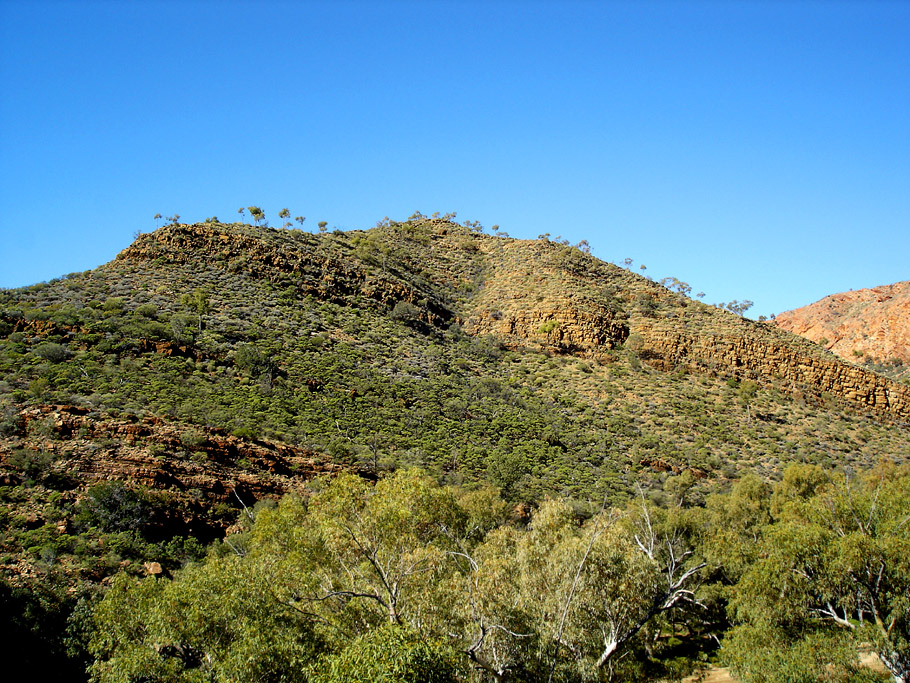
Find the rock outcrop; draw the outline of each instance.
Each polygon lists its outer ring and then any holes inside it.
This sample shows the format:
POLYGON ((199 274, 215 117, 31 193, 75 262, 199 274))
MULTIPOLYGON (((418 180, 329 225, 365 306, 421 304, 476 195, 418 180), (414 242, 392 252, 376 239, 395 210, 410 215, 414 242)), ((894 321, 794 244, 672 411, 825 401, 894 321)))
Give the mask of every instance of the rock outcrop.
MULTIPOLYGON (((187 225, 170 225, 142 236, 117 256, 118 260, 154 261, 159 259, 173 263, 185 263, 204 259, 222 263, 225 268, 239 270, 257 277, 273 281, 292 277, 299 297, 311 296, 320 300, 349 305, 358 297, 375 302, 389 308, 402 301, 415 305, 423 322, 436 327, 443 326, 454 317, 454 313, 427 292, 418 291, 382 268, 369 269, 357 258, 342 259, 343 250, 334 252, 320 248, 320 239, 302 232, 292 241, 288 239, 269 241, 270 233, 277 232, 266 228, 253 232, 244 231, 240 226, 231 227, 213 223, 187 225)), ((351 246, 345 243, 343 248, 349 250, 351 246)))
POLYGON ((488 252, 489 270, 484 286, 466 315, 465 330, 473 334, 495 334, 509 346, 527 345, 596 358, 626 344, 649 364, 668 370, 684 367, 694 372, 752 380, 795 394, 839 399, 879 415, 910 421, 910 388, 861 367, 843 361, 815 345, 783 331, 686 298, 648 280, 565 247, 538 241, 482 241, 482 247, 488 252))
POLYGON ((509 347, 531 346, 549 349, 553 351, 595 357, 623 344, 629 334, 626 316, 612 296, 613 290, 602 286, 603 273, 589 272, 586 267, 611 269, 615 267, 602 264, 574 249, 551 243, 528 241, 490 239, 481 241, 481 247, 486 252, 488 265, 486 278, 479 294, 466 308, 464 326, 467 332, 474 335, 489 334, 497 336, 509 347))
POLYGON ((803 352, 783 338, 778 341, 760 336, 717 334, 690 335, 678 330, 646 327, 640 329, 639 353, 644 360, 668 370, 681 366, 694 371, 754 380, 764 384, 774 384, 789 392, 820 396, 827 395, 844 400, 879 414, 910 421, 910 388, 875 373, 832 357, 818 356, 803 352))
POLYGON ((252 441, 227 434, 218 429, 177 425, 152 417, 135 420, 106 418, 90 415, 86 408, 43 405, 23 409, 19 414, 18 437, 8 438, 0 445, 0 470, 7 470, 6 477, 11 478, 8 460, 17 447, 53 453, 54 469, 85 486, 97 481, 114 480, 132 482, 155 489, 168 489, 203 496, 209 503, 224 502, 236 505, 239 497, 249 503, 264 497, 276 497, 292 491, 304 491, 307 482, 320 475, 335 473, 345 468, 311 451, 286 444, 262 440, 252 441))

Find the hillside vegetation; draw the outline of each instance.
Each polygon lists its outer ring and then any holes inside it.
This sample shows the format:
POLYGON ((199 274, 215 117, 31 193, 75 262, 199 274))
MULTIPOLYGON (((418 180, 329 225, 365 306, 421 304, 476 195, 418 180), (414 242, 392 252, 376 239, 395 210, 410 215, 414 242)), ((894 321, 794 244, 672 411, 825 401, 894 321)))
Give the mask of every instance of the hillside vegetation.
MULTIPOLYGON (((76 669, 91 660, 84 637, 52 615, 84 614, 114 574, 166 576, 204 557, 205 545, 252 517, 255 503, 290 493, 309 498, 314 478, 346 471, 372 482, 417 467, 437 484, 468 492, 491 485, 516 529, 524 528, 544 500, 558 500, 575 522, 645 502, 656 509, 698 508, 749 473, 772 482, 792 463, 853 472, 889 462, 905 462, 910 454, 910 388, 840 359, 809 341, 694 300, 566 244, 548 239, 518 240, 483 233, 479 226, 417 216, 402 224, 385 220, 371 230, 318 234, 218 222, 170 225, 144 235, 104 267, 21 289, 0 291, 0 569, 10 588, 0 598, 23 614, 23 634, 41 621, 36 637, 76 669)), ((547 646, 539 644, 538 663, 550 661, 547 646)))

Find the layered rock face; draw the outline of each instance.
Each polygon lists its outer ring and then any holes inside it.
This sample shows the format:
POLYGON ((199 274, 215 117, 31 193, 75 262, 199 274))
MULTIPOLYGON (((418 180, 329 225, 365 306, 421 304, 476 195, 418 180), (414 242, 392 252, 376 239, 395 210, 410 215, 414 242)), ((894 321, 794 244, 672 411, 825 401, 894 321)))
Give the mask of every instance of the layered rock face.
POLYGON ((464 322, 465 330, 471 334, 493 334, 510 347, 530 346, 546 348, 554 351, 595 357, 624 343, 629 334, 626 318, 612 295, 612 289, 606 289, 585 268, 599 265, 594 259, 581 257, 580 252, 538 242, 494 239, 481 241, 488 263, 487 275, 482 290, 466 309, 464 322), (567 255, 575 256, 577 260, 565 259, 567 255))
POLYGON ((852 361, 865 355, 881 363, 897 361, 910 366, 910 280, 895 284, 831 295, 813 304, 779 314, 774 322, 781 328, 821 344, 839 356, 852 361))
POLYGON ((845 400, 878 413, 904 420, 910 420, 910 388, 857 366, 845 363, 833 357, 827 358, 802 353, 787 341, 726 334, 692 336, 680 330, 645 328, 641 330, 640 356, 647 360, 668 370, 681 365, 690 370, 754 380, 763 383, 775 382, 791 393, 805 393, 818 396, 825 394, 845 400))
POLYGON ((314 236, 302 233, 291 243, 287 238, 273 243, 268 240, 270 230, 264 227, 256 234, 250 234, 215 223, 170 225, 141 237, 117 256, 117 260, 164 261, 174 263, 184 263, 202 260, 221 262, 227 268, 241 270, 270 281, 283 276, 292 277, 301 295, 341 304, 350 304, 357 296, 390 307, 400 301, 418 305, 419 314, 425 323, 435 326, 443 325, 453 318, 453 312, 424 292, 418 292, 399 279, 374 273, 355 257, 345 258, 319 248, 320 240, 314 236))
MULTIPOLYGON (((109 480, 131 481, 151 488, 196 491, 210 501, 236 504, 238 500, 254 501, 266 496, 276 497, 292 491, 302 491, 308 481, 319 475, 337 472, 343 468, 313 452, 285 444, 241 439, 212 428, 196 427, 192 431, 150 416, 139 421, 91 418, 87 410, 74 406, 44 405, 23 409, 19 415, 19 433, 0 446, 0 474, 16 446, 54 453, 57 469, 85 485, 93 482, 109 480)), ((2 483, 15 484, 20 482, 10 480, 2 483)))
POLYGON ((502 339, 506 346, 534 345, 552 349, 558 352, 597 356, 598 351, 610 350, 622 343, 628 335, 628 327, 616 319, 607 311, 584 311, 573 308, 571 300, 561 301, 549 301, 547 307, 503 313, 497 310, 480 312, 466 321, 465 330, 471 334, 493 334, 502 339))
POLYGON ((485 243, 490 266, 488 278, 464 324, 468 333, 493 333, 513 346, 528 345, 597 358, 626 343, 650 364, 668 370, 684 367, 691 371, 754 380, 796 394, 835 397, 879 414, 902 420, 910 419, 910 388, 840 359, 810 343, 779 330, 685 298, 641 277, 594 259, 536 242, 512 241, 500 245, 485 243))

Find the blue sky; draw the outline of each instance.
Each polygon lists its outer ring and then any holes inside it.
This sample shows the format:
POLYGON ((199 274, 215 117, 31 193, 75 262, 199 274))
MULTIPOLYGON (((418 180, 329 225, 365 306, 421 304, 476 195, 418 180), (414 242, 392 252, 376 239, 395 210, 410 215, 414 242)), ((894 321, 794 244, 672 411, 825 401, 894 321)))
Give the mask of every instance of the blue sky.
POLYGON ((154 229, 156 212, 194 222, 212 215, 234 220, 239 206, 260 205, 275 226, 280 207, 342 229, 367 228, 384 216, 402 220, 414 212, 458 211, 458 219, 499 225, 514 237, 563 236, 574 243, 586 238, 596 256, 616 262, 630 256, 656 279, 669 275, 688 282, 710 302, 751 299, 753 318, 804 305, 834 292, 910 280, 910 2, 518 2, 200 2, 0 0, 0 287, 19 286, 98 266, 130 243, 135 232, 154 229))

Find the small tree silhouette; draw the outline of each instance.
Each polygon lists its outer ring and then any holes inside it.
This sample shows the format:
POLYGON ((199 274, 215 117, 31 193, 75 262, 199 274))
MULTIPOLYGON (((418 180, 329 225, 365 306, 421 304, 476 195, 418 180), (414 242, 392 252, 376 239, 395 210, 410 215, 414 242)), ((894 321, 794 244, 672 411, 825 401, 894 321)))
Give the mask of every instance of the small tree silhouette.
POLYGON ((260 207, 254 206, 249 206, 247 208, 255 224, 258 225, 265 219, 265 215, 263 211, 260 207))

